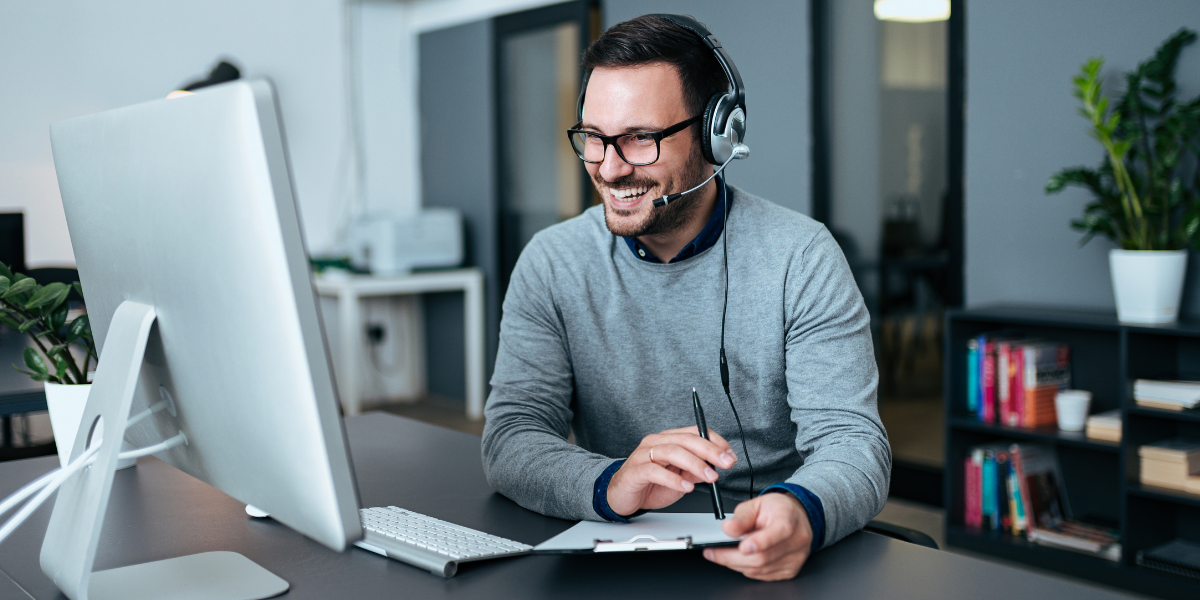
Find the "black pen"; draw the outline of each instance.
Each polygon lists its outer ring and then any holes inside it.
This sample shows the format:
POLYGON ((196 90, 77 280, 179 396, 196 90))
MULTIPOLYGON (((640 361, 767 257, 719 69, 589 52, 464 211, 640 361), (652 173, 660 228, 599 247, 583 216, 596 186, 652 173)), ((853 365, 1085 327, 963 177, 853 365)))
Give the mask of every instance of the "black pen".
MULTIPOLYGON (((708 430, 702 407, 700 403, 696 389, 693 387, 692 394, 693 406, 700 436, 705 440, 709 440, 708 430)), ((723 520, 725 517, 720 496, 720 492, 716 482, 710 482, 714 515, 717 520, 723 520)), ((712 469, 712 464, 705 463, 712 469)))

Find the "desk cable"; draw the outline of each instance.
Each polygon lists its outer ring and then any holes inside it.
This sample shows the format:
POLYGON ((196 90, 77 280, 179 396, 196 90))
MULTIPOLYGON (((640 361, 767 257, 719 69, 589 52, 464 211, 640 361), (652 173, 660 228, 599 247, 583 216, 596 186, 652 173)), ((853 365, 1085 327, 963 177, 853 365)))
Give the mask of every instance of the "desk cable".
MULTIPOLYGON (((0 515, 7 513, 27 498, 36 493, 32 500, 28 502, 0 528, 0 544, 39 507, 72 475, 79 470, 94 463, 102 444, 96 444, 86 449, 84 453, 64 467, 54 469, 19 490, 0 503, 0 515)), ((120 453, 117 459, 133 459, 167 450, 187 442, 185 434, 181 432, 171 438, 157 444, 120 453)), ((129 418, 126 425, 126 429, 148 417, 153 413, 168 406, 168 401, 161 400, 142 412, 129 418)))

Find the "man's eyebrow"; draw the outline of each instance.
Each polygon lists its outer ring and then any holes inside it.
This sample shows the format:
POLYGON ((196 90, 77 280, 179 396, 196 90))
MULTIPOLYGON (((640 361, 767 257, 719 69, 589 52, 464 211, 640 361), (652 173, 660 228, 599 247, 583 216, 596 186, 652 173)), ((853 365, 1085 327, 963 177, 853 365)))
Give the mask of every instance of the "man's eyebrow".
MULTIPOLYGON (((620 134, 636 132, 654 132, 662 130, 666 128, 655 125, 634 125, 630 126, 627 126, 620 134)), ((578 127, 578 129, 582 129, 603 133, 600 129, 592 124, 583 121, 578 127)))

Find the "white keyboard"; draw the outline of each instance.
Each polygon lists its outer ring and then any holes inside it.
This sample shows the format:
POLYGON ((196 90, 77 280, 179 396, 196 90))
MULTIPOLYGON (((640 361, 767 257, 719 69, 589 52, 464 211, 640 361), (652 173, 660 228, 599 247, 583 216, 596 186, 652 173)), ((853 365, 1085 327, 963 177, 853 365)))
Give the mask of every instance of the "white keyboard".
POLYGON ((356 543, 359 547, 430 571, 444 577, 452 577, 457 573, 457 563, 524 554, 532 550, 531 546, 488 534, 397 507, 391 506, 362 509, 360 513, 364 535, 363 540, 356 543))

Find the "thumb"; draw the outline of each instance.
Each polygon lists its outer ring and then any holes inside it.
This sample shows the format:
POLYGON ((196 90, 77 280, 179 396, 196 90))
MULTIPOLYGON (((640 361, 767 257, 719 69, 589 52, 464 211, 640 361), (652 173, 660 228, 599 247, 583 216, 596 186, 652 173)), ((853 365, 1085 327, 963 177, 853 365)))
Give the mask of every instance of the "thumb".
POLYGON ((740 537, 744 535, 748 532, 754 530, 761 504, 761 497, 757 497, 740 504, 736 507, 733 517, 725 520, 722 524, 722 529, 727 536, 734 537, 740 537))

